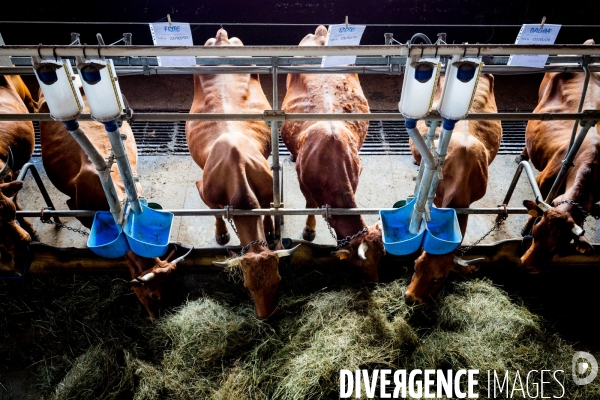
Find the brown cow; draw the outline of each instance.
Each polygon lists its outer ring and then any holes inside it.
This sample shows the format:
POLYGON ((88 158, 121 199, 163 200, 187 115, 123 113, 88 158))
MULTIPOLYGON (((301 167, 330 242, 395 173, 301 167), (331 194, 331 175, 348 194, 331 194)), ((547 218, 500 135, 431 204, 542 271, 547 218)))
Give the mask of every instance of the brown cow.
MULTIPOLYGON (((57 189, 69 197, 66 202, 69 209, 108 210, 109 206, 104 193, 97 170, 86 154, 68 132, 63 123, 43 120, 40 124, 40 133, 43 164, 48 177, 57 189)), ((132 278, 130 285, 151 318, 158 318, 163 311, 162 298, 162 287, 165 280, 176 268, 176 262, 169 261, 174 255, 173 251, 164 261, 157 258, 143 258, 130 251, 124 256, 132 278)), ((81 128, 94 146, 106 159, 109 155, 111 146, 103 124, 97 122, 80 122, 81 128)), ((137 149, 135 139, 128 123, 124 122, 119 132, 127 137, 124 143, 128 158, 134 174, 137 166, 137 149)), ((123 201, 126 196, 124 185, 117 168, 113 167, 111 171, 111 177, 114 183, 119 200, 123 201)), ((39 112, 49 112, 45 99, 40 91, 39 112)), ((89 229, 94 219, 88 217, 80 217, 81 223, 89 229)), ((85 104, 84 112, 90 113, 83 91, 82 93, 85 104)), ((138 193, 142 191, 138 183, 138 193)))
MULTIPOLYGON (((486 192, 489 165, 494 159, 500 147, 502 129, 500 121, 463 121, 457 123, 453 132, 443 167, 443 178, 439 182, 434 200, 435 206, 458 208, 467 207, 484 196, 486 192)), ((465 274, 476 267, 454 262, 454 253, 443 255, 432 255, 423 251, 416 261, 413 276, 405 294, 406 303, 421 303, 427 298, 435 294, 443 285, 452 270, 465 274)), ((479 79, 471 111, 492 113, 497 111, 494 93, 494 77, 484 73, 479 79)), ((462 214, 457 216, 463 237, 467 228, 468 215, 462 214)), ((421 157, 411 140, 411 151, 417 163, 421 163, 421 157)), ((439 102, 443 78, 442 76, 435 98, 435 104, 439 102)), ((423 121, 419 121, 418 128, 423 135, 428 130, 423 121)))
MULTIPOLYGON (((193 159, 203 170, 203 178, 196 183, 200 196, 206 205, 214 210, 228 206, 238 209, 268 208, 273 198, 273 187, 272 174, 267 159, 270 153, 271 135, 269 127, 262 121, 191 121, 186 124, 187 143, 193 159)), ((225 264, 239 266, 243 273, 245 286, 253 297, 258 317, 266 318, 275 310, 275 297, 280 279, 278 268, 278 258, 289 253, 284 250, 270 251, 265 241, 273 237, 273 223, 271 217, 247 216, 233 216, 241 244, 249 247, 243 256, 230 260, 225 264)), ((208 75, 194 75, 194 98, 190 113, 260 113, 271 108, 263 92, 257 75, 243 74, 226 74, 208 75)), ((215 37, 206 41, 205 46, 244 46, 238 38, 229 39, 226 31, 220 28, 215 37)), ((216 217, 216 242, 224 246, 230 239, 224 220, 220 217, 216 217)))
MULTIPOLYGON (((580 253, 589 254, 593 252, 593 248, 581 232, 573 233, 575 224, 582 226, 585 218, 596 202, 600 201, 600 170, 598 158, 600 153, 600 135, 597 126, 590 128, 574 160, 574 166, 569 169, 565 180, 553 202, 556 206, 545 210, 547 206, 538 207, 535 201, 525 200, 524 205, 534 214, 542 216, 533 228, 533 243, 521 258, 521 262, 531 273, 537 273, 547 264, 554 255, 569 250, 572 242, 580 253)), ((549 192, 562 165, 561 161, 565 158, 573 127, 573 121, 532 121, 528 123, 526 131, 526 146, 523 156, 530 158, 532 163, 541 172, 535 177, 544 198, 549 192)), ((577 112, 580 97, 583 89, 584 73, 546 73, 540 86, 538 104, 534 112, 570 113, 577 112)), ((600 73, 594 72, 591 75, 583 109, 600 109, 600 73)), ((528 231, 534 219, 532 215, 524 230, 528 231)), ((585 44, 594 44, 594 40, 587 40, 585 44)))
MULTIPOLYGON (((358 153, 366 138, 369 122, 365 121, 286 121, 281 130, 282 138, 296 161, 296 168, 301 189, 306 199, 306 208, 316 208, 327 204, 334 208, 357 208, 354 196, 362 169, 358 153)), ((370 113, 369 107, 361 87, 357 74, 289 74, 287 78, 287 92, 281 108, 289 113, 370 113)), ((338 242, 342 245, 334 254, 341 259, 345 259, 357 267, 370 281, 378 280, 378 264, 384 253, 380 224, 367 227, 361 215, 331 216, 330 223, 337 235, 338 242), (340 243, 340 239, 357 235, 348 243, 340 243)), ((327 29, 320 25, 313 34, 309 34, 301 40, 300 46, 321 46, 325 44, 327 29)), ((307 217, 303 236, 304 240, 313 240, 315 236, 316 220, 314 214, 307 217)))
MULTIPOLYGON (((0 264, 3 269, 14 271, 14 259, 20 257, 28 244, 35 235, 34 227, 22 218, 16 218, 16 210, 20 210, 16 195, 23 185, 23 181, 16 181, 19 171, 24 164, 28 162, 33 152, 35 137, 32 123, 24 121, 1 121, 0 126, 0 264)), ((27 109, 19 93, 13 83, 7 76, 0 75, 0 114, 7 113, 27 113, 27 109)))

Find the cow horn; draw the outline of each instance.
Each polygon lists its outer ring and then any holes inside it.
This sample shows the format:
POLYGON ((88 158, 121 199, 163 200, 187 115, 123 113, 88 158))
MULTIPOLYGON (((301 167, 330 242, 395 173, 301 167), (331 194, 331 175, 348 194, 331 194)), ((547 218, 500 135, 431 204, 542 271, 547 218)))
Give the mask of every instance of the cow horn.
POLYGON ((358 248, 358 255, 362 260, 366 260, 366 252, 369 248, 368 243, 366 242, 362 242, 358 248))
POLYGON ((241 261, 243 257, 241 256, 222 261, 213 261, 212 263, 213 265, 218 266, 225 268, 231 267, 237 264, 241 261))
POLYGON ((536 202, 539 208, 544 212, 545 212, 552 208, 552 206, 537 198, 536 197, 536 202))
POLYGON ((142 276, 137 278, 139 281, 143 282, 147 282, 151 280, 155 277, 155 273, 154 272, 150 272, 142 276))
POLYGON ((7 159, 5 165, 0 172, 0 182, 3 181, 6 176, 11 172, 12 172, 13 160, 12 152, 9 146, 8 150, 8 154, 7 159))
POLYGON ((300 244, 294 247, 295 248, 281 250, 277 250, 274 252, 278 257, 279 258, 283 257, 290 256, 300 247, 300 244))
POLYGON ((465 267, 479 263, 479 262, 484 260, 486 258, 478 258, 470 260, 465 260, 461 258, 457 257, 454 257, 454 263, 459 265, 465 267))
POLYGON ((585 230, 580 227, 579 225, 575 224, 574 225, 571 231, 572 233, 579 237, 584 235, 585 234, 585 230))
POLYGON ((192 247, 187 253, 182 256, 179 257, 172 261, 170 261, 174 264, 176 264, 186 258, 191 252, 194 248, 194 246, 192 246, 192 247))

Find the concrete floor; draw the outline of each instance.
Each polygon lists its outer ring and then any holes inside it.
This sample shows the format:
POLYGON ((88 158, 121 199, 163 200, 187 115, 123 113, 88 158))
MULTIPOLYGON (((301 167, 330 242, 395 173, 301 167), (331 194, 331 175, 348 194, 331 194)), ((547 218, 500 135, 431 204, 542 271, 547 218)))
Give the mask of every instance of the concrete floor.
MULTIPOLYGON (((161 156, 140 157, 138 168, 144 197, 151 201, 160 203, 165 209, 204 209, 208 207, 201 201, 194 182, 202 176, 202 171, 190 157, 180 156, 167 157, 161 156)), ((411 156, 386 155, 382 156, 362 156, 361 161, 363 170, 356 196, 359 207, 374 208, 390 208, 398 199, 403 199, 413 192, 418 167, 413 164, 411 156)), ((218 247, 214 238, 214 217, 175 217, 171 233, 170 240, 198 247, 218 247)), ((472 207, 495 207, 502 202, 516 168, 513 155, 496 156, 491 166, 487 192, 484 198, 473 204, 472 207)), ((43 243, 59 247, 86 247, 86 237, 64 229, 58 229, 31 218, 43 243)), ((290 162, 288 157, 282 157, 284 172, 284 203, 286 208, 305 208, 305 202, 298 183, 294 163, 290 162)), ((511 215, 501 228, 486 238, 482 243, 492 243, 504 239, 520 237, 520 230, 526 219, 527 215, 511 215)), ((464 244, 471 243, 478 239, 493 226, 495 215, 475 215, 470 217, 464 244)), ((38 210, 45 205, 31 176, 28 176, 19 197, 24 210, 38 210)), ((281 236, 300 239, 305 220, 305 216, 286 216, 281 236)), ((36 165, 57 209, 68 209, 65 203, 66 196, 56 190, 47 179, 40 158, 35 158, 31 161, 36 165)), ((523 175, 508 206, 521 207, 523 199, 533 199, 532 191, 523 175)), ((318 217, 315 243, 334 245, 335 241, 330 235, 322 218, 318 217)), ((596 243, 600 242, 600 223, 589 217, 585 227, 587 239, 596 243)), ((75 218, 63 218, 63 222, 72 227, 83 228, 75 218)), ((365 220, 369 226, 378 220, 378 215, 366 215, 365 220)), ((231 235, 230 245, 238 245, 239 241, 230 229, 231 235)))

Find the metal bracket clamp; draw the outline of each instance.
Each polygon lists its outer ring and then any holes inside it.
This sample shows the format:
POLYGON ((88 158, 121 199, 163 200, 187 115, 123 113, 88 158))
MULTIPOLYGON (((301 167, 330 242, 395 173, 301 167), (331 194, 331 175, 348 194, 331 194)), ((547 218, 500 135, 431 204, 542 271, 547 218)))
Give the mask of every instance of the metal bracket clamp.
POLYGON ((234 210, 234 208, 228 205, 227 205, 223 207, 226 213, 226 215, 225 216, 228 221, 231 219, 229 212, 234 210))
POLYGON ((507 208, 507 204, 501 204, 496 206, 503 209, 498 213, 498 217, 507 218, 508 216, 507 208))
POLYGON ((274 202, 271 202, 270 204, 270 208, 275 210, 279 208, 284 208, 284 204, 282 203, 281 203, 277 206, 274 205, 274 202))
POLYGON ((285 111, 281 110, 264 110, 263 115, 263 120, 268 121, 285 122, 286 118, 286 114, 285 111))
POLYGON ((330 217, 330 212, 331 206, 327 204, 321 207, 324 211, 323 215, 324 219, 328 221, 330 217))

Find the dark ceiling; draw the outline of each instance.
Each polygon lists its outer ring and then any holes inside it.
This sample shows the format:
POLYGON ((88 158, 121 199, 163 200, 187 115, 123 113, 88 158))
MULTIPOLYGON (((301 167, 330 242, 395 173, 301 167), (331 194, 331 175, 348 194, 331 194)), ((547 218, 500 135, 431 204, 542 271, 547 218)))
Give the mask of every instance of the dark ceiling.
MULTIPOLYGON (((12 0, 3 3, 0 21, 66 21, 70 24, 20 24, 0 22, 0 32, 7 44, 68 44, 71 32, 81 32, 82 43, 95 44, 95 33, 102 33, 106 42, 110 43, 121 38, 123 32, 133 32, 133 44, 152 44, 148 26, 141 24, 118 24, 104 25, 86 24, 81 22, 154 22, 165 20, 168 12, 174 22, 215 23, 208 26, 192 26, 194 43, 201 44, 214 35, 220 24, 233 36, 237 36, 247 45, 295 45, 319 24, 342 23, 347 14, 351 24, 427 24, 439 26, 411 27, 368 27, 360 44, 383 44, 383 34, 391 31, 400 42, 406 42, 415 32, 422 32, 434 39, 437 32, 447 32, 449 43, 513 43, 521 23, 537 23, 547 16, 547 23, 570 25, 589 25, 600 24, 600 8, 595 1, 573 1, 556 6, 541 0, 528 1, 514 0, 497 1, 475 0, 408 0, 404 1, 384 0, 360 1, 320 0, 296 1, 229 1, 139 0, 106 0, 102 2, 46 1, 33 0, 25 1, 12 0), (237 25, 233 23, 261 23, 310 24, 310 26, 259 26, 237 25), (458 28, 445 25, 464 25, 458 28), (502 27, 498 25, 516 25, 509 27, 502 27)), ((557 43, 581 43, 600 31, 597 27, 563 27, 557 39, 557 43)))

